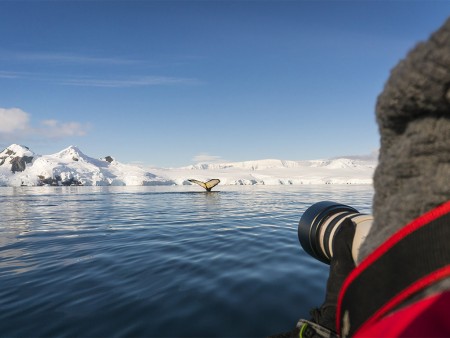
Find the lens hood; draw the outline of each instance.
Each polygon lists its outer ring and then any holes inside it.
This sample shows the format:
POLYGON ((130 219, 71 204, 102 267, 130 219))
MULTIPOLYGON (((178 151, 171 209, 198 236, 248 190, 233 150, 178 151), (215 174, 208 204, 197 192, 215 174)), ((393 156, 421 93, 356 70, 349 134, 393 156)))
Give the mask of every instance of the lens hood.
POLYGON ((300 220, 298 226, 298 236, 300 244, 305 251, 313 257, 327 264, 330 264, 330 258, 326 256, 326 255, 321 248, 320 241, 325 239, 320 239, 320 231, 322 226, 327 226, 327 221, 331 216, 342 212, 351 213, 351 214, 359 212, 352 207, 331 201, 322 201, 312 205, 305 211, 300 220))

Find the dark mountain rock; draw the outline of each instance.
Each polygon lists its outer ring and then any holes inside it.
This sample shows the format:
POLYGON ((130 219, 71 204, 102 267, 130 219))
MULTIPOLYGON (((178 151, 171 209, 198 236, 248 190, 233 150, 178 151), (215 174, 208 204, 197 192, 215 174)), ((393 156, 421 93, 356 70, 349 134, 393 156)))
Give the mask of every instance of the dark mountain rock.
POLYGON ((21 172, 25 170, 26 169, 26 165, 27 163, 31 163, 33 159, 33 157, 29 156, 25 156, 21 157, 17 157, 13 158, 10 162, 12 166, 11 165, 11 170, 13 173, 17 172, 21 172))
POLYGON ((63 181, 61 177, 62 176, 57 175, 54 177, 47 177, 47 178, 41 175, 37 177, 39 178, 38 186, 50 185, 51 186, 80 186, 84 185, 78 180, 74 178, 71 178, 63 181))

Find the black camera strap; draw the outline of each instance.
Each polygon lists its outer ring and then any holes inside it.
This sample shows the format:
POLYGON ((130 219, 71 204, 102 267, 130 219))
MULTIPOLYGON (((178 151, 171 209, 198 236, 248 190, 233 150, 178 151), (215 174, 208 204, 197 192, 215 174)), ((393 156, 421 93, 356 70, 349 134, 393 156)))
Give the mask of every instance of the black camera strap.
POLYGON ((430 285, 450 275, 450 246, 448 242, 450 235, 450 201, 423 215, 407 225, 387 240, 353 270, 343 284, 339 297, 337 309, 337 329, 341 336, 352 336, 361 329, 374 323, 400 305, 410 296, 430 285))

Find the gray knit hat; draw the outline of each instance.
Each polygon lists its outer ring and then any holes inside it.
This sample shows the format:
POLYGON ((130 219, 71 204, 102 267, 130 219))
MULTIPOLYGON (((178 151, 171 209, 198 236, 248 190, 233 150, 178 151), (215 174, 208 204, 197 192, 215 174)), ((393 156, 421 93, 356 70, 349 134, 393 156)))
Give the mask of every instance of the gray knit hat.
POLYGON ((392 71, 383 91, 378 98, 376 109, 376 115, 381 138, 379 161, 374 178, 375 195, 373 204, 374 224, 360 252, 360 258, 364 257, 399 229, 417 217, 450 199, 450 19, 448 19, 440 29, 432 35, 428 41, 418 44, 392 71))

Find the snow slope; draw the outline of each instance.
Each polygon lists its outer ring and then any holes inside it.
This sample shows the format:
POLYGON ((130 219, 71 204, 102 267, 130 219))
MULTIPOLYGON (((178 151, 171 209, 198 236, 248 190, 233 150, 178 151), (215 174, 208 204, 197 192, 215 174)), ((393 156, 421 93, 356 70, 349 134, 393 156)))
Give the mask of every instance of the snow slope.
POLYGON ((20 145, 13 144, 0 153, 0 186, 71 185, 190 185, 189 178, 204 181, 214 178, 220 179, 222 185, 256 185, 305 184, 371 184, 374 170, 376 166, 376 161, 348 159, 344 158, 327 160, 295 161, 288 161, 272 159, 253 161, 218 163, 204 163, 178 168, 152 168, 146 169, 136 166, 121 163, 109 156, 101 159, 95 159, 88 156, 75 146, 71 146, 57 153, 49 155, 37 155, 28 148, 20 145))

